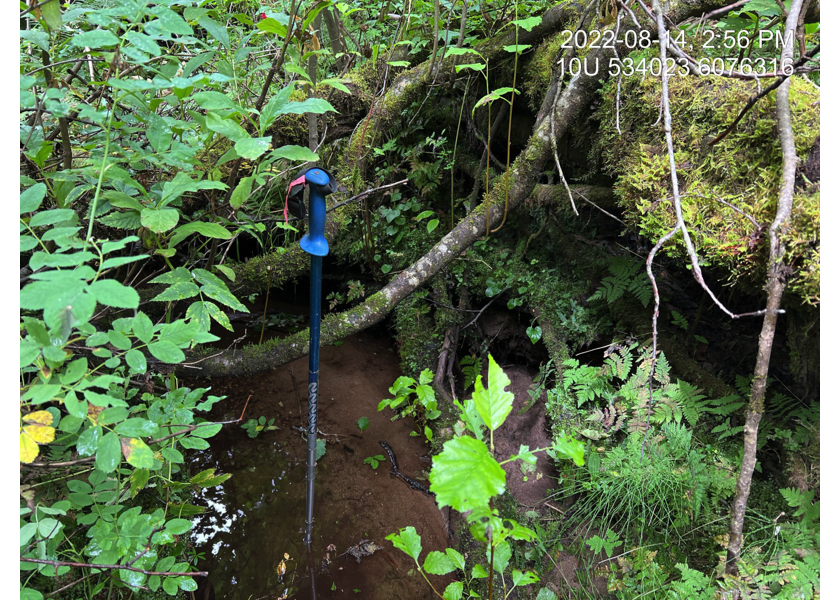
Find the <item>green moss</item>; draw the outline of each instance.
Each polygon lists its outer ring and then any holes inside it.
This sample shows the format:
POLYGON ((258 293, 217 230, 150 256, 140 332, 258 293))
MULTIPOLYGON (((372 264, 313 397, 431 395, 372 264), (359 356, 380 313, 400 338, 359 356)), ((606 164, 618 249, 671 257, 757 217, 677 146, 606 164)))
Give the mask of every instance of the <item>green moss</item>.
MULTIPOLYGON (((767 228, 774 219, 780 186, 781 150, 776 129, 774 92, 753 108, 730 135, 711 149, 708 142, 728 127, 756 89, 754 83, 714 77, 700 79, 676 76, 669 80, 675 156, 680 183, 684 216, 703 261, 725 269, 731 282, 753 290, 763 285, 767 268, 767 228), (762 227, 759 232, 747 217, 717 201, 719 197, 756 219, 762 227)), ((615 188, 626 217, 650 240, 657 240, 672 228, 675 220, 665 136, 660 128, 649 127, 658 119, 662 85, 657 78, 624 79, 621 101, 621 135, 615 128, 616 82, 607 83, 598 115, 601 125, 593 156, 602 161, 603 168, 618 179, 615 188)), ((786 246, 786 261, 793 271, 788 288, 806 302, 819 303, 819 191, 817 185, 796 192, 788 231, 781 236, 786 246)), ((805 80, 793 78, 790 97, 797 154, 805 159, 819 134, 819 92, 805 80)), ((676 235, 664 248, 670 256, 684 256, 683 241, 676 235)))

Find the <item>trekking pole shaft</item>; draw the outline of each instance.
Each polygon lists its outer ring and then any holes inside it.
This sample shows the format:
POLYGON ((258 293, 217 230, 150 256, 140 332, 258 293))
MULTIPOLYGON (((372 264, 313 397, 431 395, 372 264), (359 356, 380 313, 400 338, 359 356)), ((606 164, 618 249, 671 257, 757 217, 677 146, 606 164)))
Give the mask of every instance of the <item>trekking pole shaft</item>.
POLYGON ((316 446, 318 399, 319 356, 320 343, 321 299, 322 257, 312 255, 311 260, 310 291, 310 335, 309 358, 308 411, 308 440, 306 506, 306 525, 305 542, 308 550, 311 546, 313 524, 314 500, 314 490, 316 463, 316 446))

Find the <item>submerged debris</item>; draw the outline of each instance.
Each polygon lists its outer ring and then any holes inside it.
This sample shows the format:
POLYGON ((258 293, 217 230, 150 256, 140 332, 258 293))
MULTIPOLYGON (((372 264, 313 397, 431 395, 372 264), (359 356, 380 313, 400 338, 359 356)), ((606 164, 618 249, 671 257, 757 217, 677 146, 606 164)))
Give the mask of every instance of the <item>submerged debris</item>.
POLYGON ((349 555, 355 558, 358 564, 360 563, 360 559, 371 555, 375 552, 384 548, 367 539, 362 539, 361 541, 347 549, 342 555, 349 555))

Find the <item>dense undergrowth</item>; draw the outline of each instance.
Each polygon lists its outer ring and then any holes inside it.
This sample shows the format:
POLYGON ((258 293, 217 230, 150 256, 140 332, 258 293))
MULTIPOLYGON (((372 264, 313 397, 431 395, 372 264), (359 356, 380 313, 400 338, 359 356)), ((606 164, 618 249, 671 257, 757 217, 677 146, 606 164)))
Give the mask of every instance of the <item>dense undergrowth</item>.
MULTIPOLYGON (((292 9, 280 3, 141 0, 61 4, 52 0, 21 16, 20 337, 20 598, 145 598, 173 596, 196 590, 198 557, 189 537, 197 489, 223 484, 232 474, 187 472, 188 452, 204 450, 223 425, 201 417, 221 398, 183 386, 171 368, 193 361, 193 350, 217 340, 210 326, 232 330, 229 315, 272 280, 260 261, 286 256, 292 275, 306 257, 295 254, 300 222, 283 219, 285 185, 300 166, 316 161, 340 176, 341 200, 378 186, 390 187, 335 211, 336 233, 330 254, 347 269, 324 304, 332 311, 356 305, 426 253, 504 177, 504 134, 487 143, 484 125, 515 92, 506 86, 517 66, 525 71, 525 101, 512 106, 520 123, 531 123, 561 46, 557 35, 533 50, 512 45, 500 65, 489 64, 479 52, 495 34, 534 28, 545 6, 465 7, 465 35, 438 30, 439 56, 459 56, 460 66, 439 75, 441 84, 417 91, 386 129, 364 133, 365 117, 341 137, 305 148, 308 117, 322 132, 349 126, 340 120, 432 53, 434 3, 418 1, 404 27, 377 6, 328 2, 292 9), (325 33, 330 18, 345 30, 344 47, 325 33), (488 170, 478 169, 486 147, 493 151, 488 170)), ((419 573, 461 573, 442 597, 488 596, 518 598, 596 597, 600 577, 615 598, 810 598, 819 597, 819 402, 786 389, 798 370, 819 369, 792 348, 768 399, 759 434, 761 472, 754 480, 739 576, 724 576, 722 565, 734 481, 741 461, 743 409, 751 383, 698 354, 723 338, 680 276, 669 278, 669 316, 660 331, 674 349, 651 357, 649 316, 652 294, 641 260, 671 214, 657 117, 658 80, 644 77, 623 80, 622 135, 610 125, 618 86, 608 81, 593 120, 574 126, 594 139, 592 164, 571 169, 578 181, 614 183, 626 227, 593 211, 574 217, 564 192, 532 197, 497 233, 474 244, 394 310, 392 322, 405 371, 385 405, 416 421, 417 431, 438 451, 430 477, 439 504, 468 514, 458 548, 422 556, 419 535, 405 529, 389 539, 415 559, 419 573), (521 513, 508 493, 492 437, 511 409, 506 376, 491 355, 502 364, 527 363, 539 369, 529 402, 544 402, 558 478, 548 501, 562 508, 521 513), (561 553, 573 554, 581 564, 574 581, 560 579, 554 566, 561 553), (486 334, 483 317, 494 313, 511 325, 486 334), (442 380, 433 380, 443 347, 452 354, 442 380)), ((672 95, 680 118, 690 124, 676 144, 693 232, 713 274, 754 288, 764 270, 762 232, 708 198, 753 198, 745 210, 763 224, 771 213, 780 171, 770 107, 762 105, 715 153, 704 152, 703 140, 725 126, 750 93, 747 84, 706 82, 700 94, 689 79, 675 79, 672 95)), ((795 302, 819 303, 819 183, 801 181, 787 247, 795 302)), ((797 148, 804 160, 819 136, 818 88, 798 78, 793 88, 797 148)), ((527 473, 537 450, 523 447, 515 458, 527 473)), ((455 22, 462 4, 440 2, 455 22)), ((766 24, 774 8, 753 0, 766 24)), ((609 3, 600 3, 599 19, 609 25, 609 3)), ((728 347, 752 353, 753 339, 728 347)))

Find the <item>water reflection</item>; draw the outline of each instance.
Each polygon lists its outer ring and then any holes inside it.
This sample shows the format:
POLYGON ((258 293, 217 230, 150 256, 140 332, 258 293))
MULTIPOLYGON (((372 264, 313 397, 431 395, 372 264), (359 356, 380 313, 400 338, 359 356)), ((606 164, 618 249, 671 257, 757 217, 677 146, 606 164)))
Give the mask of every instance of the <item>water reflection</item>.
POLYGON ((301 532, 304 516, 305 467, 292 458, 288 448, 289 442, 273 441, 266 435, 243 444, 238 431, 233 430, 215 440, 212 448, 196 459, 193 471, 215 468, 217 473, 233 473, 235 479, 213 488, 202 489, 197 494, 196 503, 205 507, 205 512, 193 520, 192 541, 198 552, 203 553, 216 598, 246 600, 269 596, 273 598, 291 598, 302 587, 307 588, 307 559, 301 532), (237 445, 234 453, 232 446, 235 440, 237 445))

